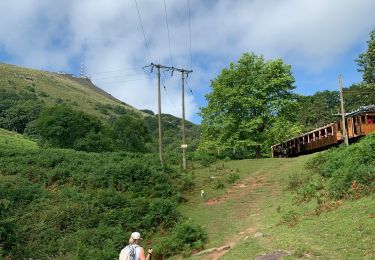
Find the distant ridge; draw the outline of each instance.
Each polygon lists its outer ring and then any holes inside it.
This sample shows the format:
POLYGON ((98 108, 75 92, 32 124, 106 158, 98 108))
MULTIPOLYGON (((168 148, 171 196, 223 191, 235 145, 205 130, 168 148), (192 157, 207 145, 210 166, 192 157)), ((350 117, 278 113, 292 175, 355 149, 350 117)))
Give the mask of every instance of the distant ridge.
POLYGON ((0 90, 5 91, 27 91, 38 96, 38 98, 51 105, 65 103, 83 111, 101 117, 107 117, 111 115, 114 107, 119 106, 143 116, 149 116, 149 115, 120 100, 94 84, 87 78, 83 78, 77 77, 71 74, 55 72, 51 72, 21 67, 0 62, 0 90))

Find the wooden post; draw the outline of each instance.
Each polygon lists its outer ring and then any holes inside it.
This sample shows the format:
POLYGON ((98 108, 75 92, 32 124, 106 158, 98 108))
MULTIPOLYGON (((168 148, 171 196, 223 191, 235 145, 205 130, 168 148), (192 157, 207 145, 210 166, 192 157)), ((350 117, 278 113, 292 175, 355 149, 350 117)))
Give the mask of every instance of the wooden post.
POLYGON ((181 73, 182 83, 182 141, 183 143, 181 147, 182 147, 182 157, 183 170, 185 170, 187 169, 186 160, 186 147, 185 128, 185 111, 184 90, 184 82, 185 78, 184 75, 184 71, 183 69, 181 73))
POLYGON ((162 143, 162 130, 161 113, 161 101, 160 84, 160 66, 157 66, 158 72, 158 115, 159 133, 159 155, 161 166, 164 166, 163 154, 162 143))
POLYGON ((339 78, 340 99, 341 111, 342 120, 343 128, 342 126, 344 142, 347 145, 349 145, 347 132, 346 128, 345 119, 345 113, 344 106, 342 86, 342 76, 340 73, 339 78))

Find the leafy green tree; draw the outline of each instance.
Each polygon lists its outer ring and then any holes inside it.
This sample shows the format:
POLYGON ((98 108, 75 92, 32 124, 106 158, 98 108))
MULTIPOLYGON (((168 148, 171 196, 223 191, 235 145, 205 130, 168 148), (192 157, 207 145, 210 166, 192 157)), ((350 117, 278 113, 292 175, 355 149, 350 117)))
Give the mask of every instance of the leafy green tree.
POLYGON ((27 125, 32 121, 36 119, 44 106, 43 102, 39 100, 35 94, 24 91, 18 92, 11 90, 6 90, 2 89, 0 92, 0 127, 20 133, 23 133, 27 125))
POLYGON ((280 117, 275 120, 275 121, 272 127, 267 132, 267 147, 271 147, 272 145, 277 144, 294 137, 297 136, 302 133, 303 127, 300 123, 297 123, 291 122, 285 119, 285 118, 280 117))
POLYGON ((280 59, 266 61, 263 56, 258 56, 253 53, 246 53, 241 57, 237 63, 231 63, 229 68, 223 69, 219 76, 211 81, 211 86, 212 92, 206 95, 208 103, 207 107, 202 108, 200 114, 202 117, 200 149, 205 150, 215 149, 219 150, 232 149, 234 153, 237 149, 245 149, 251 147, 255 148, 259 156, 261 146, 267 151, 266 142, 268 136, 267 132, 272 126, 276 118, 281 116, 288 120, 293 119, 293 112, 296 104, 294 95, 291 92, 294 88, 293 84, 295 80, 292 74, 290 66, 286 64, 280 59))
POLYGON ((111 127, 112 138, 115 139, 115 150, 123 150, 133 152, 142 152, 146 151, 145 143, 151 139, 148 128, 142 120, 129 115, 123 115, 113 122, 112 129, 111 127))
POLYGON ((339 112, 339 98, 338 91, 327 91, 318 92, 311 96, 298 96, 298 105, 297 114, 296 118, 299 123, 304 126, 303 130, 308 131, 323 125, 331 122, 337 119, 337 116, 332 115, 339 112))
POLYGON ((18 132, 19 133, 23 133, 28 123, 36 119, 42 110, 42 106, 41 102, 32 100, 25 101, 19 101, 13 104, 10 108, 3 112, 2 116, 0 119, 0 126, 6 129, 18 132))
POLYGON ((88 115, 83 112, 74 110, 66 106, 56 106, 52 107, 49 107, 43 110, 39 117, 36 121, 34 126, 41 137, 41 141, 56 147, 67 148, 73 148, 76 141, 84 137, 91 132, 98 133, 102 128, 102 124, 96 117, 88 115))
POLYGON ((370 33, 370 38, 367 42, 368 46, 368 48, 366 52, 359 55, 359 57, 356 61, 359 67, 358 71, 363 73, 362 78, 363 76, 363 80, 367 83, 375 83, 375 29, 373 29, 370 33))

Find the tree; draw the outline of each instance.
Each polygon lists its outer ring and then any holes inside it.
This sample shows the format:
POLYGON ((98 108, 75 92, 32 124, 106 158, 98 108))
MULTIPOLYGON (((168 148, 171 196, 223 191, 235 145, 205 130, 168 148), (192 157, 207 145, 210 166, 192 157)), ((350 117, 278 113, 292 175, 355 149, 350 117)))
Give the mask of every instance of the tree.
POLYGON ((268 129, 267 134, 267 147, 271 147, 272 145, 280 143, 297 136, 302 133, 303 128, 301 124, 288 121, 284 118, 280 117, 275 120, 275 121, 272 127, 273 128, 268 129))
POLYGON ((115 141, 115 150, 123 150, 131 152, 146 152, 145 144, 148 140, 149 142, 151 138, 147 127, 142 120, 129 115, 123 115, 113 122, 111 131, 112 133, 112 137, 115 141))
POLYGON ((3 112, 0 121, 0 127, 20 133, 23 133, 28 123, 36 119, 40 113, 42 109, 42 103, 38 101, 30 100, 25 101, 18 101, 13 104, 13 106, 3 112))
POLYGON ((297 114, 296 118, 298 122, 304 126, 304 131, 309 131, 313 129, 324 125, 338 119, 334 114, 338 113, 339 109, 339 96, 338 91, 330 91, 326 90, 321 92, 317 92, 311 96, 298 96, 298 101, 299 105, 297 110, 297 114))
POLYGON ((90 132, 97 133, 102 129, 102 124, 96 117, 86 114, 83 112, 74 110, 69 107, 60 105, 61 106, 50 107, 46 108, 35 122, 34 127, 35 125, 36 130, 42 139, 41 141, 56 147, 67 148, 73 148, 76 141, 84 137, 90 132))
POLYGON ((265 151, 266 149, 267 132, 272 126, 277 117, 282 117, 286 120, 294 120, 293 112, 296 104, 295 97, 291 92, 294 88, 293 84, 295 80, 292 74, 290 66, 286 64, 280 59, 266 61, 263 56, 258 56, 253 53, 246 53, 241 57, 237 63, 231 63, 229 68, 223 69, 219 76, 211 81, 211 86, 212 92, 206 95, 208 103, 207 107, 202 108, 200 114, 202 117, 200 150, 208 150, 217 149, 218 151, 232 149, 235 154, 237 149, 256 149, 258 156, 262 145, 265 151))
POLYGON ((365 82, 370 84, 371 83, 375 83, 375 29, 373 29, 370 33, 370 38, 367 42, 368 46, 368 48, 366 52, 359 55, 359 57, 356 61, 359 67, 358 71, 363 73, 362 77, 365 82))

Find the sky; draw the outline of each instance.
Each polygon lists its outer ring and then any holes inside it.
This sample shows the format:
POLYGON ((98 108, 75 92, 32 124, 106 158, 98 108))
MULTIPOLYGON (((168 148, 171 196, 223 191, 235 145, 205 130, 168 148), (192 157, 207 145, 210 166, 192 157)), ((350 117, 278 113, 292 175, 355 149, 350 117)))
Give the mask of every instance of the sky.
MULTIPOLYGON (((199 108, 207 105, 204 95, 210 92, 210 81, 232 62, 236 62, 243 53, 251 51, 268 59, 281 58, 292 67, 295 79, 296 93, 307 95, 324 90, 336 90, 338 86, 338 75, 342 74, 345 87, 362 80, 354 60, 365 51, 369 33, 375 26, 375 0, 184 0, 53 0, 0 0, 0 62, 56 72, 60 71, 80 75, 80 64, 84 63, 84 72, 98 86, 136 108, 157 111, 157 78, 155 72, 142 68, 152 62, 164 65, 194 70, 187 80, 185 96, 186 118, 196 123, 200 123, 199 108), (139 9, 139 18, 136 3, 139 9)), ((162 77, 162 112, 181 117, 181 73, 163 72, 162 77)))

